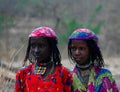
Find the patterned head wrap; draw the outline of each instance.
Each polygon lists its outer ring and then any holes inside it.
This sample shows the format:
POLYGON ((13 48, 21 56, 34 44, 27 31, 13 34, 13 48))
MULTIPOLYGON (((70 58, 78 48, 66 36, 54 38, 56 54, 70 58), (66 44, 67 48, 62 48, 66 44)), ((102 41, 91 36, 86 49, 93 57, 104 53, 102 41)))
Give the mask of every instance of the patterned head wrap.
POLYGON ((30 33, 29 37, 46 37, 55 38, 57 42, 57 37, 55 32, 54 31, 54 30, 49 27, 42 26, 44 27, 39 27, 35 29, 30 33))
POLYGON ((95 33, 88 29, 84 28, 81 28, 76 30, 70 35, 69 40, 74 40, 72 39, 79 40, 90 40, 88 39, 95 40, 97 42, 98 42, 98 38, 96 34, 95 36, 95 33))

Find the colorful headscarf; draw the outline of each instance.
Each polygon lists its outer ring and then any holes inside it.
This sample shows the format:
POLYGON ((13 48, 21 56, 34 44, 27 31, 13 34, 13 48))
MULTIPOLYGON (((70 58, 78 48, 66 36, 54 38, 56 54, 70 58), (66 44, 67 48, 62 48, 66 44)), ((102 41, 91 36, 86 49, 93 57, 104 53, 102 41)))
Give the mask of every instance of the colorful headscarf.
POLYGON ((29 37, 46 37, 55 38, 57 42, 57 37, 55 32, 52 28, 43 26, 44 27, 39 27, 35 29, 30 33, 29 37))
POLYGON ((70 35, 69 40, 74 40, 72 39, 79 40, 87 40, 91 39, 96 41, 97 43, 98 39, 98 38, 96 34, 90 30, 85 28, 81 28, 76 30, 70 35))

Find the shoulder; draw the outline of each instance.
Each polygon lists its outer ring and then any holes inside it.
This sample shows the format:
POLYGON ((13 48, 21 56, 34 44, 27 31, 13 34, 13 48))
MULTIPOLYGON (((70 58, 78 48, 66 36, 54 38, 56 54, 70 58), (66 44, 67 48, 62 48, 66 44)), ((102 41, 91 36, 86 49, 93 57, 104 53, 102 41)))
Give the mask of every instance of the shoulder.
POLYGON ((61 71, 62 75, 67 76, 71 76, 71 71, 70 73, 69 69, 64 66, 60 65, 62 66, 56 66, 56 68, 60 73, 61 71))
POLYGON ((113 76, 110 70, 106 68, 100 68, 98 72, 96 74, 96 79, 100 80, 105 78, 110 79, 111 82, 115 81, 114 80, 113 76))
POLYGON ((64 66, 56 66, 59 68, 62 75, 63 83, 67 85, 71 85, 72 81, 72 75, 68 68, 67 68, 64 66))
POLYGON ((66 67, 62 65, 60 66, 56 66, 56 68, 57 68, 63 72, 70 72, 70 70, 66 67))
POLYGON ((111 71, 109 69, 105 68, 95 68, 95 71, 98 71, 96 72, 98 75, 105 74, 111 74, 111 71))
POLYGON ((30 71, 33 65, 31 63, 30 65, 21 67, 22 68, 19 68, 16 74, 16 76, 20 75, 25 74, 30 71))
POLYGON ((108 69, 106 68, 102 68, 101 67, 100 72, 105 73, 110 73, 112 72, 108 69))

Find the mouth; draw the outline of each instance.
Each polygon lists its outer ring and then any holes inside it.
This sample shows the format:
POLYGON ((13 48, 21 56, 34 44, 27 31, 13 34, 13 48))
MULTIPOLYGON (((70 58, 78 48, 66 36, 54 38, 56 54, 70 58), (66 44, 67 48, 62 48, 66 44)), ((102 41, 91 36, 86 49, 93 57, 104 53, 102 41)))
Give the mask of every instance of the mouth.
POLYGON ((74 60, 77 61, 81 61, 82 58, 80 57, 74 57, 74 60))
POLYGON ((39 60, 40 56, 39 58, 39 55, 35 55, 34 58, 35 56, 35 60, 39 60))
POLYGON ((35 58, 39 58, 39 55, 35 55, 35 58))
POLYGON ((35 59, 39 58, 40 55, 37 53, 32 54, 34 55, 35 59))

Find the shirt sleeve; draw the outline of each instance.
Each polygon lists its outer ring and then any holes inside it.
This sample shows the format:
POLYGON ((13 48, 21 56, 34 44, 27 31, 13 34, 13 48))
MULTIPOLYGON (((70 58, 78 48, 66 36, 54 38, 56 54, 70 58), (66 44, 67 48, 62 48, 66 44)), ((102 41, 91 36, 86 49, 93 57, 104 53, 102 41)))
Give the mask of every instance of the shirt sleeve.
POLYGON ((24 70, 20 70, 16 73, 16 77, 15 88, 14 92, 24 92, 25 85, 25 81, 27 72, 24 70))
POLYGON ((21 72, 19 70, 16 74, 16 79, 14 92, 22 92, 21 85, 21 83, 22 79, 20 78, 21 72))
POLYGON ((97 78, 95 83, 96 85, 96 92, 99 92, 97 91, 102 92, 119 92, 117 85, 114 78, 113 77, 113 76, 110 70, 109 70, 105 68, 101 68, 101 70, 100 68, 97 74, 96 72, 96 78, 97 78))
POLYGON ((118 88, 114 79, 111 77, 113 79, 111 79, 108 77, 104 77, 102 80, 102 88, 100 92, 119 92, 118 88))
POLYGON ((64 67, 63 68, 63 72, 62 70, 63 74, 63 82, 64 88, 64 92, 72 92, 71 89, 72 91, 71 87, 72 89, 72 76, 70 72, 68 71, 69 70, 64 67))

